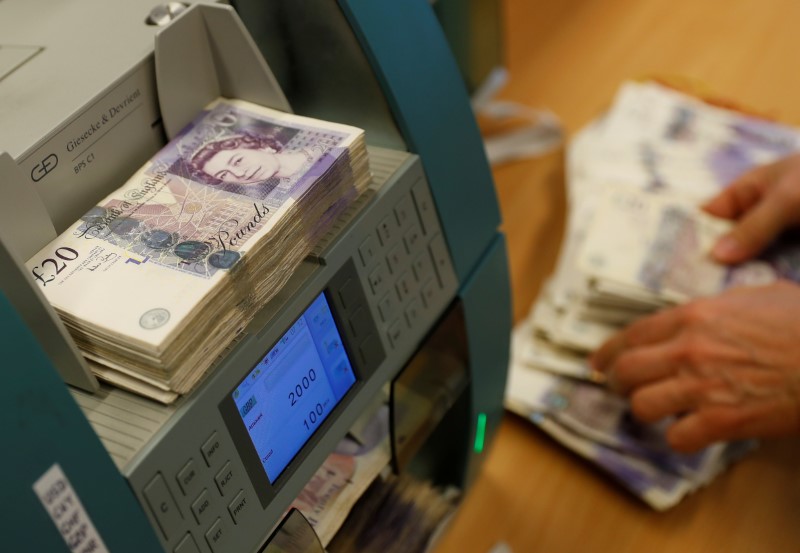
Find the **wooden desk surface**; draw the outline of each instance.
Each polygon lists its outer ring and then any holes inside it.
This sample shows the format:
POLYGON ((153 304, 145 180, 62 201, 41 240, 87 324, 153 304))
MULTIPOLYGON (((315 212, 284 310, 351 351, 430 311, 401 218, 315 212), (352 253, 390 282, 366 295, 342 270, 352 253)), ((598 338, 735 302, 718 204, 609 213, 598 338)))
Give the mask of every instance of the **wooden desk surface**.
MULTIPOLYGON (((800 2, 784 0, 505 0, 507 66, 512 77, 501 97, 556 111, 571 134, 601 112, 623 80, 650 76, 683 78, 721 96, 797 126, 800 120, 800 2)), ((435 553, 482 553, 502 539, 517 553, 541 553, 779 552, 800 550, 800 438, 765 442, 760 449, 668 512, 656 513, 630 497, 591 466, 559 446, 524 421, 508 414, 490 450, 481 476, 471 490, 435 553)), ((494 172, 508 241, 516 321, 525 315, 556 258, 564 224, 563 151, 545 158, 500 166, 494 172)))

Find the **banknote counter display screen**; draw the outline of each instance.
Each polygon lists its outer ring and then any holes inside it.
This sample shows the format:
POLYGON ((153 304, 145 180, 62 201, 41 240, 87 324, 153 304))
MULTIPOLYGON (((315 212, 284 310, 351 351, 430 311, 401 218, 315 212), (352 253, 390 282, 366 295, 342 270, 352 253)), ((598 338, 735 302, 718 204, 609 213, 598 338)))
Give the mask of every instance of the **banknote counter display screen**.
POLYGON ((270 483, 274 482, 355 382, 356 378, 326 297, 321 293, 231 394, 233 402, 270 483))

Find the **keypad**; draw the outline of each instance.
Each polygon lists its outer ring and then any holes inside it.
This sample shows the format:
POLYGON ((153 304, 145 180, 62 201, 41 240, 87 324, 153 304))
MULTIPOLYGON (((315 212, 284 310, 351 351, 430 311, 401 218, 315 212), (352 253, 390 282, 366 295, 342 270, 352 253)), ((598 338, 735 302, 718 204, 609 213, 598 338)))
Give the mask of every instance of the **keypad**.
POLYGON ((440 231, 433 201, 425 181, 421 179, 394 202, 389 213, 378 218, 378 222, 363 240, 359 252, 362 274, 366 277, 365 288, 372 297, 371 302, 377 306, 377 320, 390 347, 399 347, 415 327, 423 321, 423 316, 442 306, 438 302, 448 284, 455 282, 448 250, 440 231), (369 245, 369 254, 364 254, 365 245, 369 245))
POLYGON ((172 549, 173 553, 195 553, 199 551, 198 543, 205 541, 214 553, 226 553, 229 549, 234 526, 239 523, 255 508, 249 496, 250 490, 243 488, 244 482, 239 475, 241 469, 231 457, 230 445, 225 445, 217 432, 212 432, 207 439, 197 446, 196 454, 186 460, 173 476, 179 492, 174 496, 163 473, 157 473, 143 489, 143 495, 166 540, 178 544, 172 549))

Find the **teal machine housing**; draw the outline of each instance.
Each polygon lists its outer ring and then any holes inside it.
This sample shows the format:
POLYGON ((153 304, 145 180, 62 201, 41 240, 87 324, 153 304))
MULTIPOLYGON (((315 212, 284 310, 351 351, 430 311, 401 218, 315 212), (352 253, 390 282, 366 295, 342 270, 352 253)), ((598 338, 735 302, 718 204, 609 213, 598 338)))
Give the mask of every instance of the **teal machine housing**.
MULTIPOLYGON (((419 155, 428 180, 459 284, 458 295, 466 315, 468 356, 473 365, 469 443, 481 445, 481 434, 493 436, 502 415, 502 400, 511 328, 511 302, 504 235, 499 230, 501 219, 491 173, 483 151, 483 144, 471 107, 463 75, 455 62, 447 39, 429 5, 418 2, 396 5, 380 2, 340 0, 339 7, 329 2, 316 2, 313 9, 290 1, 270 2, 239 0, 235 5, 293 105, 300 113, 345 122, 361 127, 381 146, 405 149, 419 155), (325 90, 326 102, 318 102, 318 90, 325 90), (288 58, 301 62, 293 65, 288 58)), ((473 448, 464 467, 463 482, 472 481, 482 453, 473 448)))
MULTIPOLYGON (((511 302, 505 243, 492 179, 463 82, 432 9, 424 0, 401 2, 365 0, 234 2, 234 6, 274 74, 288 104, 297 113, 362 126, 379 159, 384 151, 401 177, 388 176, 394 189, 415 200, 417 210, 433 207, 434 212, 419 217, 446 246, 438 306, 395 354, 387 353, 387 360, 405 356, 403 362, 382 362, 357 392, 368 397, 390 381, 400 382, 427 350, 438 348, 461 362, 466 379, 446 401, 447 406, 411 451, 395 451, 395 467, 444 484, 455 484, 467 489, 476 475, 501 418, 511 326, 511 302), (433 205, 425 204, 427 190, 433 205)), ((342 403, 337 414, 309 441, 289 468, 279 490, 244 520, 225 528, 234 534, 247 525, 261 529, 218 549, 203 530, 188 532, 189 540, 166 533, 144 490, 150 479, 120 471, 79 399, 88 395, 69 386, 76 379, 65 370, 64 353, 50 343, 55 333, 41 330, 51 324, 20 281, 20 259, 8 245, 16 236, 0 232, 0 260, 13 269, 1 280, 0 312, 6 381, 1 408, 11 452, 1 461, 7 475, 14 475, 2 493, 6 505, 13 505, 17 514, 3 523, 5 546, 10 551, 70 551, 57 521, 52 520, 32 485, 49 469, 57 464, 109 551, 232 551, 260 551, 289 503, 368 402, 357 395, 342 403)), ((342 263, 337 243, 359 241, 379 203, 392 201, 391 191, 377 193, 327 242, 254 322, 253 337, 237 344, 202 389, 189 395, 165 420, 156 437, 171 444, 145 445, 135 459, 147 469, 152 450, 164 450, 167 457, 180 450, 181 418, 206 406, 214 392, 239 379, 224 373, 247 367, 284 331, 315 292, 337 286, 343 271, 329 268, 342 263)), ((3 157, 0 166, 24 166, 22 154, 3 157)), ((167 134, 171 125, 162 93, 161 107, 167 134)), ((414 374, 421 379, 431 367, 422 363, 414 374)), ((17 173, 0 171, 0 179, 17 178, 17 173)), ((169 494, 178 495, 174 481, 166 487, 169 494)), ((191 517, 180 504, 177 515, 191 517)))

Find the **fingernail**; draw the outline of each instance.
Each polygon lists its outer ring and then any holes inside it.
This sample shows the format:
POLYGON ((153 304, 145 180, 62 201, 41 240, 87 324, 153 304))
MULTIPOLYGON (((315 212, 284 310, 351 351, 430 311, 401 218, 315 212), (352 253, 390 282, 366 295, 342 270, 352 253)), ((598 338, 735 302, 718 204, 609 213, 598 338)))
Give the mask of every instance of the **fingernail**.
POLYGON ((604 384, 606 380, 606 375, 602 371, 598 369, 594 356, 590 355, 587 359, 586 363, 587 367, 587 373, 588 379, 596 383, 600 384, 604 384))
POLYGON ((590 370, 588 375, 588 379, 592 382, 596 384, 603 385, 608 385, 609 380, 607 375, 605 373, 594 370, 590 370))
POLYGON ((712 249, 712 254, 715 259, 722 261, 727 261, 736 257, 741 251, 741 244, 733 236, 727 235, 719 239, 712 249))

